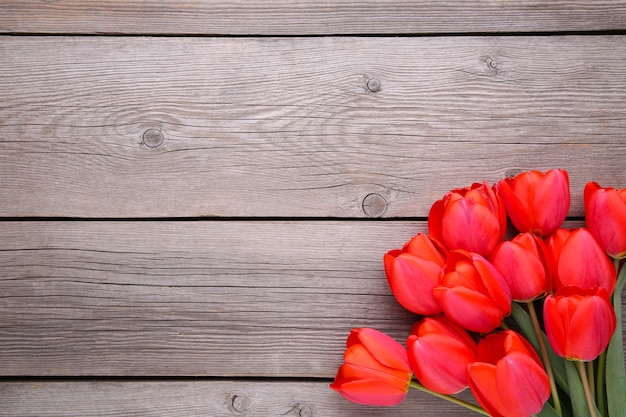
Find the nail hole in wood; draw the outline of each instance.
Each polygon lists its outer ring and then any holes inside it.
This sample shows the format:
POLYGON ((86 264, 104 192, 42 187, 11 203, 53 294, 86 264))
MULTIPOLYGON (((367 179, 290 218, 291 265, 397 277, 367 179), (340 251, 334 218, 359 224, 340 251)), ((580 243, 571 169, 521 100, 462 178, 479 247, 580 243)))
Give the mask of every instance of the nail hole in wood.
POLYGON ((370 217, 380 217, 386 212, 387 208, 387 202, 384 197, 379 194, 375 193, 371 193, 366 196, 363 200, 362 205, 363 212, 370 217))
POLYGON ((164 137, 162 133, 159 129, 151 128, 144 132, 142 139, 144 145, 151 148, 155 148, 161 145, 164 141, 164 137))

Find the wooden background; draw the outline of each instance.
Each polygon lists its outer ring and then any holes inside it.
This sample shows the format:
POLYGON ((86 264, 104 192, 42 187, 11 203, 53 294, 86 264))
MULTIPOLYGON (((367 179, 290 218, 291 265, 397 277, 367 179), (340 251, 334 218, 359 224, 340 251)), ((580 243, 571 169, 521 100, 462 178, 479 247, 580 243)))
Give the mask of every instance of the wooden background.
POLYGON ((527 169, 567 168, 573 193, 569 225, 581 224, 583 184, 594 179, 605 186, 626 188, 626 1, 332 1, 106 1, 27 1, 0 1, 0 416, 232 416, 361 417, 475 415, 416 391, 401 406, 391 409, 353 405, 327 387, 342 361, 345 339, 352 326, 376 327, 403 342, 415 318, 397 305, 387 288, 382 255, 425 228, 430 205, 450 189, 485 180, 492 182, 527 169))

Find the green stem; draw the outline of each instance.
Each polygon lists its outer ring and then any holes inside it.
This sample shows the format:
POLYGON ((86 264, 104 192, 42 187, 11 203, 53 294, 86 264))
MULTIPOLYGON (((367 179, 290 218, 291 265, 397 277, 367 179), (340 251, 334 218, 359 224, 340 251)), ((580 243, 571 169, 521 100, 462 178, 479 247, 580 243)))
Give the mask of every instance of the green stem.
POLYGON ((595 389, 595 375, 594 366, 592 361, 588 361, 590 362, 586 362, 586 369, 588 378, 588 382, 590 387, 590 391, 593 399, 594 397, 594 400, 596 396, 595 389))
POLYGON ((607 415, 607 410, 606 397, 605 386, 604 379, 605 381, 606 360, 607 354, 606 350, 602 352, 598 359, 598 366, 596 378, 596 402, 600 411, 603 415, 607 415))
POLYGON ((592 397, 588 379, 586 369, 585 363, 581 361, 576 361, 583 386, 584 391, 586 400, 588 405, 591 417, 597 417, 596 411, 596 407, 592 397))
POLYGON ((559 415, 562 415, 561 405, 557 388, 548 353, 542 334, 537 314, 533 303, 532 301, 527 303, 534 330, 537 337, 541 355, 542 355, 544 366, 549 379, 554 408, 559 415))
POLYGON ((443 394, 438 393, 427 388, 415 381, 410 381, 410 387, 417 389, 424 392, 446 400, 458 405, 462 406, 468 409, 486 416, 490 416, 490 414, 480 407, 460 399, 454 397, 449 395, 443 394))

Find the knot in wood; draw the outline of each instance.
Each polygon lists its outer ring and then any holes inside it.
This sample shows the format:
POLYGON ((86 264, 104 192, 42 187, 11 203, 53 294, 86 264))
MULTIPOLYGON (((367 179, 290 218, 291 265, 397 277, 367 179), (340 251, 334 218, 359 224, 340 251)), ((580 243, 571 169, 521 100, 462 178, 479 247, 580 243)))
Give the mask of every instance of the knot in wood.
POLYGON ((248 398, 244 395, 232 394, 230 397, 229 409, 238 413, 243 413, 248 408, 249 402, 248 398))
POLYGON ((514 169, 507 169, 504 173, 505 177, 507 178, 511 178, 515 177, 525 171, 522 171, 524 170, 512 168, 514 169))
POLYGON ((142 139, 144 145, 151 148, 155 148, 159 146, 163 143, 164 139, 162 132, 159 129, 151 128, 144 132, 142 139))
POLYGON ((375 193, 371 193, 366 196, 363 200, 362 205, 362 209, 365 214, 370 217, 379 217, 383 215, 386 211, 387 207, 387 202, 384 197, 379 194, 375 193))
POLYGON ((369 91, 374 93, 379 92, 381 88, 381 84, 379 80, 375 78, 370 78, 372 79, 367 80, 367 87, 369 91))
POLYGON ((313 415, 313 413, 310 407, 309 407, 305 405, 300 407, 298 416, 301 417, 312 417, 313 415))

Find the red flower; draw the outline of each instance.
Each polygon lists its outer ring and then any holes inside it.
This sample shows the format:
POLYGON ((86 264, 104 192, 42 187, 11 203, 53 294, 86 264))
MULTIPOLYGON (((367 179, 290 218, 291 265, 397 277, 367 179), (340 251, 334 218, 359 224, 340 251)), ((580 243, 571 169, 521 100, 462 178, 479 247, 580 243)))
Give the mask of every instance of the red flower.
POLYGON ((508 215, 515 228, 521 232, 529 232, 542 236, 548 235, 561 226, 566 217, 570 203, 569 181, 567 171, 560 169, 548 171, 544 174, 535 170, 522 173, 513 178, 507 178, 500 181, 498 185, 508 215))
POLYGON ((585 187, 584 192, 584 196, 586 220, 586 225, 591 233, 596 239, 602 248, 613 258, 622 258, 626 257, 626 188, 619 190, 612 188, 602 188, 598 183, 590 182, 585 187))
POLYGON ((433 292, 445 315, 453 321, 470 331, 488 333, 500 325, 503 318, 511 313, 511 298, 510 291, 500 272, 481 255, 459 250, 449 252, 448 261, 443 270, 442 284, 434 288, 433 292))
POLYGON ((580 228, 572 230, 559 229, 545 239, 546 246, 551 253, 555 262, 555 269, 553 286, 555 291, 564 286, 574 286, 584 289, 590 289, 598 287, 604 288, 608 294, 612 293, 616 284, 616 272, 615 267, 609 258, 588 230, 584 228, 580 228))
POLYGON ((510 330, 488 335, 478 343, 478 356, 476 362, 468 366, 468 380, 470 389, 481 406, 494 417, 528 417, 539 412, 550 396, 550 386, 548 377, 540 360, 534 350, 529 343, 515 332, 510 330))
POLYGON ((488 256, 503 239, 506 229, 506 213, 501 199, 497 190, 484 183, 460 189, 455 189, 447 193, 442 199, 435 202, 431 208, 428 219, 428 227, 429 233, 433 238, 446 245, 449 250, 462 249, 488 256))
POLYGON ((415 324, 410 335, 407 340, 410 364, 416 377, 425 387, 442 394, 451 394, 459 392, 467 387, 467 366, 476 359, 477 351, 476 343, 466 330, 455 324, 442 315, 425 318, 415 324))
POLYGON ((388 283, 397 301, 405 308, 415 313, 423 315, 431 315, 442 312, 431 291, 439 282, 441 270, 446 261, 446 252, 434 241, 426 235, 418 234, 405 244, 402 250, 393 250, 384 255, 384 264, 388 283))
POLYGON ((598 288, 584 290, 571 286, 562 288, 552 296, 548 296, 544 302, 544 321, 547 337, 555 353, 570 360, 592 361, 607 348, 611 337, 616 327, 616 316, 607 292, 604 288, 598 288))
POLYGON ((344 363, 339 369, 334 381, 330 387, 347 399, 356 403, 373 405, 390 406, 398 404, 403 401, 408 391, 412 375, 406 349, 399 343, 385 334, 370 328, 361 328, 352 330, 347 340, 347 347, 344 357, 344 363))
POLYGON ((540 297, 548 293, 552 287, 551 279, 552 259, 541 239, 531 233, 527 232, 518 235, 514 239, 501 243, 491 256, 489 260, 502 274, 511 291, 512 300, 527 302, 540 297))

